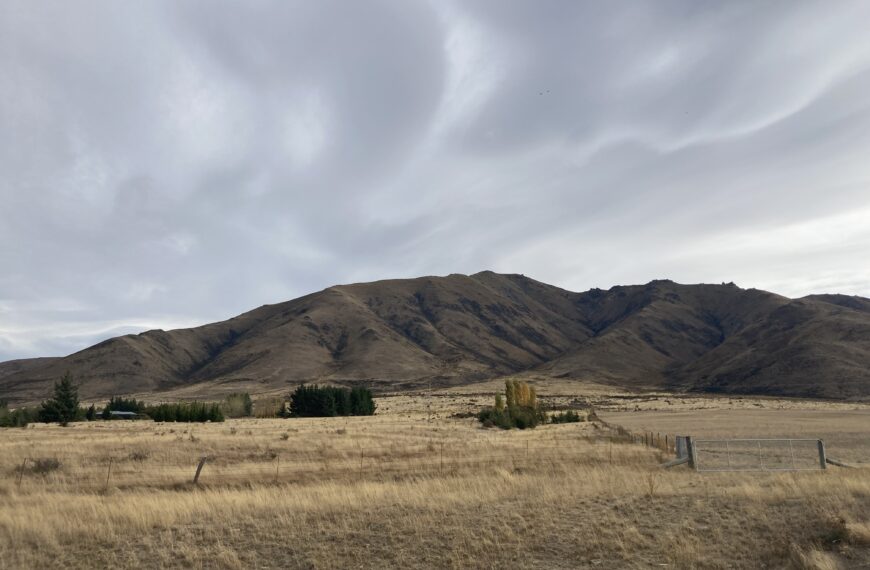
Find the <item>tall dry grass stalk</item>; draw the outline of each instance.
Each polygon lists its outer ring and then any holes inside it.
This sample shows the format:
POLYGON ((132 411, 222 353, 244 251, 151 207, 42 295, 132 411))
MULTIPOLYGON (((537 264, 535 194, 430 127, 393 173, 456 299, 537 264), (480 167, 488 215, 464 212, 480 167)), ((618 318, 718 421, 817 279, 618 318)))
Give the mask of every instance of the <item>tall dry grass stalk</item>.
POLYGON ((660 451, 610 440, 599 426, 587 423, 546 426, 524 432, 480 429, 472 419, 445 419, 427 423, 424 404, 414 413, 396 411, 368 418, 278 420, 248 419, 195 427, 146 423, 101 422, 62 429, 50 425, 2 432, 0 452, 0 568, 91 567, 214 568, 467 567, 642 568, 661 565, 683 568, 757 568, 760 564, 783 567, 861 560, 870 519, 870 477, 862 470, 777 474, 699 474, 680 468, 662 472, 660 451), (16 475, 24 458, 56 458, 61 467, 50 473, 25 472, 19 488, 16 475), (199 488, 188 483, 200 456, 209 456, 199 488), (104 481, 111 461, 113 470, 108 491, 104 481), (843 520, 841 531, 831 526, 831 520, 843 520))

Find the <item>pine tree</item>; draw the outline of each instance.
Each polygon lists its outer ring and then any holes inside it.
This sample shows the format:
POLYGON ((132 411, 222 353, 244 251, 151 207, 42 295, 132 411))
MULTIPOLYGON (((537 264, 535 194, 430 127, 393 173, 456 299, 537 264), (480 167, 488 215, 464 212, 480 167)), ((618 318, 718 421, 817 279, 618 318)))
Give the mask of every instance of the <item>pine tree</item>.
POLYGON ((75 420, 78 409, 79 400, 76 387, 73 383, 73 379, 70 373, 67 371, 60 381, 55 383, 53 398, 43 402, 40 412, 40 420, 47 423, 56 422, 63 426, 67 426, 71 421, 75 420))

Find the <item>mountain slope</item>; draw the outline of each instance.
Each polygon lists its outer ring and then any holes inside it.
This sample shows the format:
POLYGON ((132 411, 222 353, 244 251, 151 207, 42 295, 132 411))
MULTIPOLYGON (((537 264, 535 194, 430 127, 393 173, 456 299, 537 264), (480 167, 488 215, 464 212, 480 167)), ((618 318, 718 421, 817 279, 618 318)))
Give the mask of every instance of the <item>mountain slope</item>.
POLYGON ((284 303, 264 306, 222 322, 190 329, 153 331, 111 339, 64 358, 0 363, 0 397, 19 402, 43 398, 53 382, 68 369, 82 381, 81 392, 84 398, 105 398, 113 394, 154 393, 190 386, 203 386, 207 394, 243 387, 252 392, 282 389, 299 382, 360 382, 397 389, 428 384, 458 384, 521 371, 643 388, 699 390, 835 398, 870 398, 870 300, 839 295, 814 295, 796 301, 759 290, 744 290, 732 285, 682 285, 667 281, 574 293, 521 276, 484 272, 469 276, 455 275, 337 286, 284 303))
POLYGON ((253 381, 266 388, 304 381, 365 381, 374 385, 406 385, 435 380, 442 383, 469 381, 530 368, 562 353, 591 334, 572 311, 571 293, 542 283, 485 272, 474 276, 456 275, 338 286, 285 303, 268 305, 223 322, 190 329, 154 331, 111 339, 62 359, 0 379, 0 392, 12 399, 23 399, 47 392, 53 380, 68 370, 83 380, 82 395, 95 398, 124 393, 158 392, 191 383, 222 381, 253 381))

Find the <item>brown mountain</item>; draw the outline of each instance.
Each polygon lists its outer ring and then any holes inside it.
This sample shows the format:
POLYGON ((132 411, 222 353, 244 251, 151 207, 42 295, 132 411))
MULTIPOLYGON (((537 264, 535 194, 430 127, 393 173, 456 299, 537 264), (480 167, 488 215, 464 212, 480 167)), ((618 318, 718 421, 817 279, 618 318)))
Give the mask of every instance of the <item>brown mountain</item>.
POLYGON ((682 285, 667 281, 574 293, 521 276, 483 272, 471 276, 455 275, 337 286, 291 301, 262 307, 226 321, 190 329, 154 331, 114 338, 64 358, 15 361, 0 364, 0 397, 16 401, 39 399, 49 392, 52 382, 68 369, 81 381, 81 394, 90 399, 130 393, 156 393, 193 386, 210 395, 241 388, 254 392, 282 389, 299 382, 365 382, 376 387, 400 389, 434 383, 439 385, 464 383, 521 371, 643 388, 699 390, 828 398, 870 398, 870 299, 823 294, 794 300, 758 290, 743 290, 734 285, 682 285))

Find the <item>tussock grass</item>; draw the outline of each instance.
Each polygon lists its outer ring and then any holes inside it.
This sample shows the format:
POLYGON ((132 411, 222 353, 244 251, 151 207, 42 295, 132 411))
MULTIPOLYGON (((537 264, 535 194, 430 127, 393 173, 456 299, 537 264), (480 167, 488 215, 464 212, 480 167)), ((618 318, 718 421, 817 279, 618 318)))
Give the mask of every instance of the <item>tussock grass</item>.
POLYGON ((0 451, 0 568, 91 567, 204 568, 468 567, 637 568, 664 565, 680 568, 847 567, 867 560, 866 540, 870 523, 870 478, 865 470, 830 470, 825 473, 696 474, 683 468, 660 470, 661 452, 640 446, 611 442, 600 428, 588 423, 547 426, 524 432, 479 429, 473 419, 429 419, 422 413, 389 413, 372 417, 284 420, 247 419, 193 427, 131 422, 100 422, 63 429, 48 425, 3 433, 0 451), (64 469, 38 477, 25 475, 19 489, 16 479, 21 461, 30 456, 59 457, 64 469), (189 484, 197 458, 209 455, 200 488, 189 484), (114 477, 107 493, 103 488, 110 459, 114 477))

